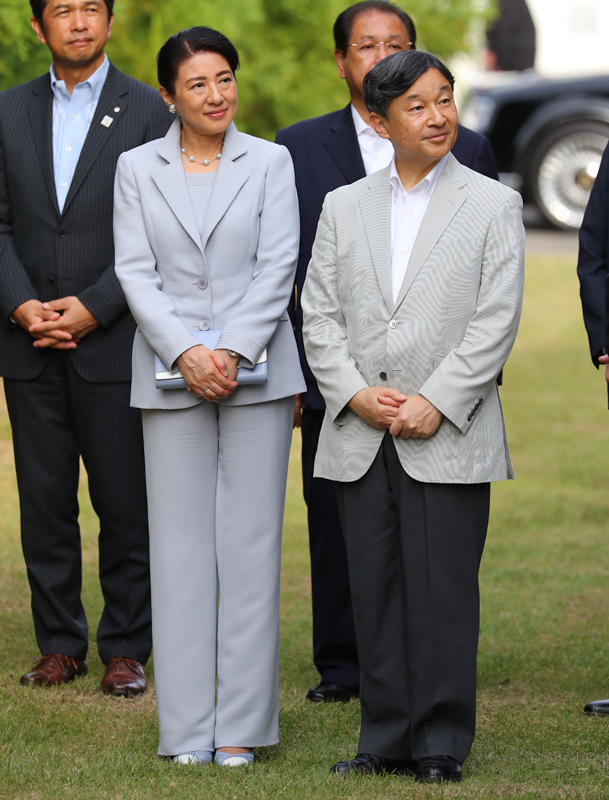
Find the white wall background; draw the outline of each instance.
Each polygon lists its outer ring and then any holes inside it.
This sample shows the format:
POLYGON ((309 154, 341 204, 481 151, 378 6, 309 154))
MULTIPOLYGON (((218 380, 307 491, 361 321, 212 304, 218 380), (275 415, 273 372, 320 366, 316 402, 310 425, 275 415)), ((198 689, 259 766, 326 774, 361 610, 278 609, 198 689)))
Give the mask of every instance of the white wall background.
POLYGON ((609 74, 609 0, 526 0, 536 26, 537 42, 536 71, 541 75, 550 77, 561 76, 574 76, 603 73, 609 74))

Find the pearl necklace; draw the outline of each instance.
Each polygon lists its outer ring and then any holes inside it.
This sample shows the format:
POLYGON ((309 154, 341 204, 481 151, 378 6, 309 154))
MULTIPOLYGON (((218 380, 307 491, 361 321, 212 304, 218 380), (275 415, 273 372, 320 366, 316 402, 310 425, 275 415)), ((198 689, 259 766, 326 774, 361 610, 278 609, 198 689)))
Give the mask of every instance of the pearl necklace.
POLYGON ((215 157, 210 159, 198 160, 193 156, 187 153, 184 147, 181 147, 181 153, 187 156, 190 162, 195 162, 206 166, 213 162, 213 161, 217 160, 221 158, 221 153, 218 153, 215 157))

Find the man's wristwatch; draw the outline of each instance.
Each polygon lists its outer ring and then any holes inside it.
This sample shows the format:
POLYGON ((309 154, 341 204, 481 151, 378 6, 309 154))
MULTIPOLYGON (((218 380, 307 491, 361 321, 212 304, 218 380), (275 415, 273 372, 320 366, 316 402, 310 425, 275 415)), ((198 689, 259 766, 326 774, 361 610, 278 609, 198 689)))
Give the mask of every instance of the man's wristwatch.
POLYGON ((231 357, 240 359, 241 357, 241 355, 235 351, 233 350, 227 349, 227 354, 231 357))

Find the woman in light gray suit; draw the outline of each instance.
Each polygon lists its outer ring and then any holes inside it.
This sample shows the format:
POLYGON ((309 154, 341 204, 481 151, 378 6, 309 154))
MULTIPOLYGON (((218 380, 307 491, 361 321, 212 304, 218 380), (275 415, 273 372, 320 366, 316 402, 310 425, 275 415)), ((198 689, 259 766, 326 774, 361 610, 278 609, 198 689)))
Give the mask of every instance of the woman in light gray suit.
POLYGON ((163 99, 178 117, 165 138, 123 154, 118 163, 115 197, 116 272, 138 326, 133 349, 132 405, 142 409, 149 504, 154 657, 160 736, 159 753, 182 763, 215 762, 236 767, 253 762, 252 748, 278 742, 278 620, 281 532, 295 393, 305 390, 294 339, 286 311, 292 289, 299 242, 298 210, 291 159, 286 148, 239 133, 233 123, 238 101, 234 74, 239 64, 236 50, 222 34, 200 26, 171 36, 158 54, 158 75, 163 99), (170 370, 179 368, 189 389, 156 389, 155 352, 170 370), (253 368, 266 347, 268 382, 240 387, 236 379, 238 366, 253 368), (201 345, 192 331, 222 331, 213 351, 201 345))

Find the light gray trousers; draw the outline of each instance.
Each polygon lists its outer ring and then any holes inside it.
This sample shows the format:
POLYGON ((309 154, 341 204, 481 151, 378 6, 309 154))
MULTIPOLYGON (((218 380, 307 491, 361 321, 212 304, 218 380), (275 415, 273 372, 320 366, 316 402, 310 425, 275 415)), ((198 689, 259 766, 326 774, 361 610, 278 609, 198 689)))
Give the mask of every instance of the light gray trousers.
POLYGON ((159 755, 230 746, 267 746, 278 742, 279 580, 283 514, 294 405, 294 397, 259 404, 227 407, 206 402, 185 410, 143 410, 143 421, 149 513, 154 666, 160 734, 159 755))

